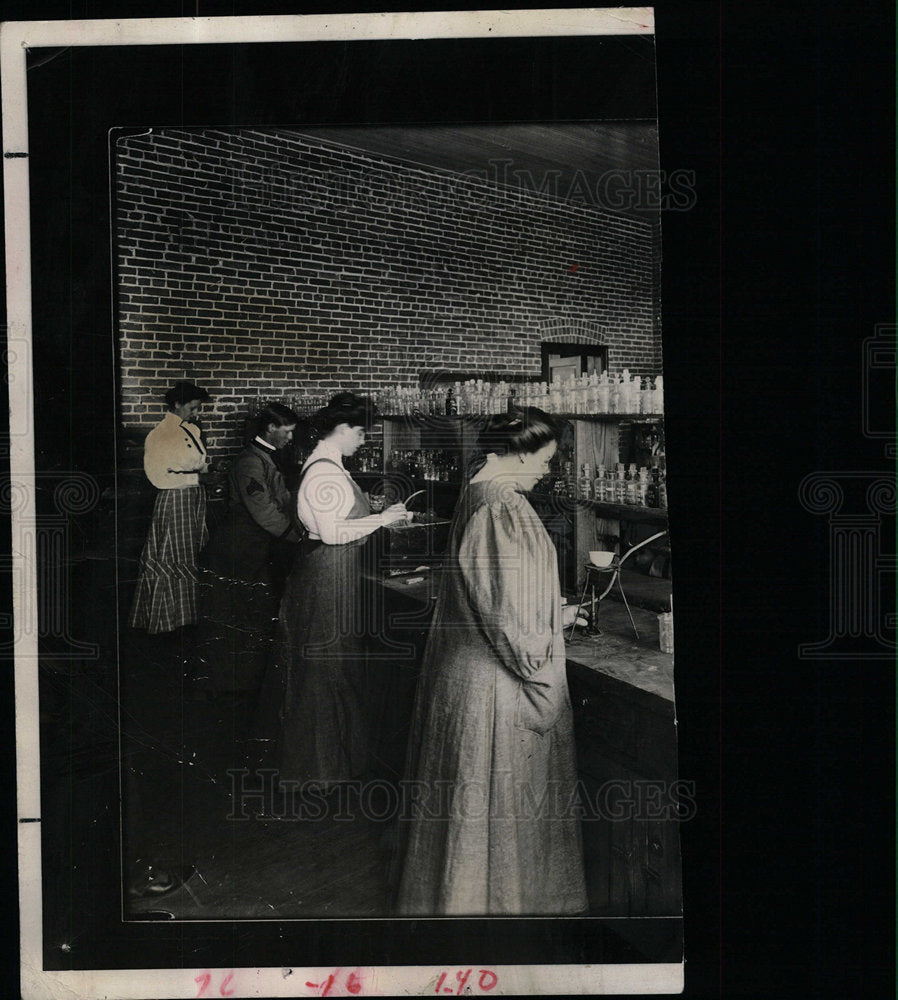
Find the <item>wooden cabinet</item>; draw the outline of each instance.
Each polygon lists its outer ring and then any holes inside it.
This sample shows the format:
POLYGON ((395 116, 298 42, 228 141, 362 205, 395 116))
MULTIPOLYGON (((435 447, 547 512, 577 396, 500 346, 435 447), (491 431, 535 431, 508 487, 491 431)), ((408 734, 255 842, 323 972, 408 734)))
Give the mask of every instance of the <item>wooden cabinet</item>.
MULTIPOLYGON (((588 464, 592 481, 600 465, 611 471, 620 462, 642 465, 650 463, 649 437, 663 439, 663 416, 650 414, 558 414, 566 428, 550 474, 529 496, 552 538, 558 552, 560 582, 567 595, 577 594, 582 586, 589 551, 596 549, 614 550, 627 547, 628 525, 647 524, 656 532, 667 526, 667 510, 639 505, 604 502, 581 496, 577 484, 581 469, 588 464)), ((425 492, 414 505, 414 509, 431 509, 440 516, 450 516, 476 447, 477 438, 488 417, 477 415, 421 415, 383 415, 383 474, 391 483, 391 500, 402 500, 420 488, 425 492)))
POLYGON ((673 703, 569 660, 568 675, 573 711, 584 819, 582 824, 591 912, 596 915, 622 917, 678 916, 681 912, 681 870, 679 836, 680 816, 689 806, 678 783, 676 769, 676 732, 673 703))

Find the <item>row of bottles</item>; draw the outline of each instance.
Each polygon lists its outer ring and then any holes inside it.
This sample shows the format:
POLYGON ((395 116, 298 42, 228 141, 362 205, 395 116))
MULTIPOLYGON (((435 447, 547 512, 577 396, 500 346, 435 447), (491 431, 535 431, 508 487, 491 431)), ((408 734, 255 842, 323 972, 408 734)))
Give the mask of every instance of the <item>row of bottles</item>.
POLYGON ((579 474, 575 475, 573 465, 569 460, 561 464, 561 472, 554 484, 555 493, 574 499, 591 500, 607 503, 667 509, 667 490, 664 470, 656 466, 651 469, 618 463, 613 471, 599 465, 593 478, 591 465, 587 463, 581 465, 579 474))
POLYGON ((344 457, 344 464, 347 469, 357 472, 383 472, 383 450, 378 444, 367 444, 360 447, 353 456, 344 457))
POLYGON ((647 376, 631 375, 627 368, 620 374, 611 374, 594 372, 549 383, 526 383, 520 386, 519 405, 538 406, 550 413, 587 415, 611 413, 661 415, 664 409, 663 376, 647 376))
POLYGON ((459 458, 456 452, 450 450, 434 449, 393 449, 390 455, 388 471, 401 473, 411 478, 447 482, 457 482, 460 478, 459 458))
POLYGON ((627 368, 620 374, 594 372, 549 383, 543 382, 507 383, 503 381, 492 383, 475 379, 430 389, 395 387, 380 393, 376 399, 379 412, 391 415, 488 415, 506 412, 512 406, 536 406, 550 413, 583 415, 611 413, 661 415, 664 408, 663 376, 632 376, 627 368))

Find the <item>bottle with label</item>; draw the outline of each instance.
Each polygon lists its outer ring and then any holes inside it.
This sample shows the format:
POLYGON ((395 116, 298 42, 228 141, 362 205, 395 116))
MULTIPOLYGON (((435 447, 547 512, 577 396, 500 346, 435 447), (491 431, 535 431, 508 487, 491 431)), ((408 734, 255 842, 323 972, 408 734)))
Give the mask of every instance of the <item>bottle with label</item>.
POLYGON ((596 471, 596 475, 593 483, 592 498, 597 501, 604 501, 604 497, 605 469, 603 464, 598 464, 596 471))
POLYGON ((457 399, 454 387, 450 385, 447 390, 445 400, 445 411, 446 415, 454 415, 458 413, 457 399))
POLYGON ((591 466, 589 463, 584 463, 581 467, 581 473, 578 488, 578 499, 587 500, 593 499, 593 484, 591 466))

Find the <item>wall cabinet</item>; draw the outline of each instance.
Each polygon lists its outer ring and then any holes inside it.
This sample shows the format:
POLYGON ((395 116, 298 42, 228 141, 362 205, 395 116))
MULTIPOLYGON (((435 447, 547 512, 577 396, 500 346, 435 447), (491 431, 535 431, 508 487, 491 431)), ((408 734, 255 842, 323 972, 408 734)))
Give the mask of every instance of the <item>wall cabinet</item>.
MULTIPOLYGON (((624 537, 624 550, 633 536, 632 525, 646 525, 643 537, 668 526, 665 508, 595 499, 591 486, 599 466, 612 471, 619 462, 638 466, 651 464, 653 445, 663 442, 663 416, 651 414, 558 414, 566 428, 550 473, 529 496, 557 547, 562 588, 572 595, 582 586, 589 550, 615 550, 624 537), (590 490, 581 489, 580 470, 589 466, 590 490)), ((418 489, 425 491, 412 507, 431 510, 442 517, 451 515, 460 487, 467 477, 469 463, 474 455, 478 436, 487 416, 385 415, 383 419, 383 475, 389 482, 390 499, 403 500, 418 489)), ((366 481, 373 483, 375 478, 369 474, 366 481)))

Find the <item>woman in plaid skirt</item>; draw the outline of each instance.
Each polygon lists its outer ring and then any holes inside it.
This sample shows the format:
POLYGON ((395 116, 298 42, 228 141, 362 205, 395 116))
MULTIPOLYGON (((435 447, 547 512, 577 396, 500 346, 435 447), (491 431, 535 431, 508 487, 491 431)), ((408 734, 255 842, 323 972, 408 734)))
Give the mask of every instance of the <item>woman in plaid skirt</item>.
POLYGON ((205 470, 208 460, 199 427, 193 422, 203 403, 211 399, 207 391, 189 382, 177 382, 165 395, 169 413, 147 436, 144 454, 144 470, 149 480, 158 490, 149 533, 140 560, 138 581, 129 624, 157 635, 197 621, 196 577, 196 555, 207 539, 205 519, 206 499, 197 474, 205 470))

